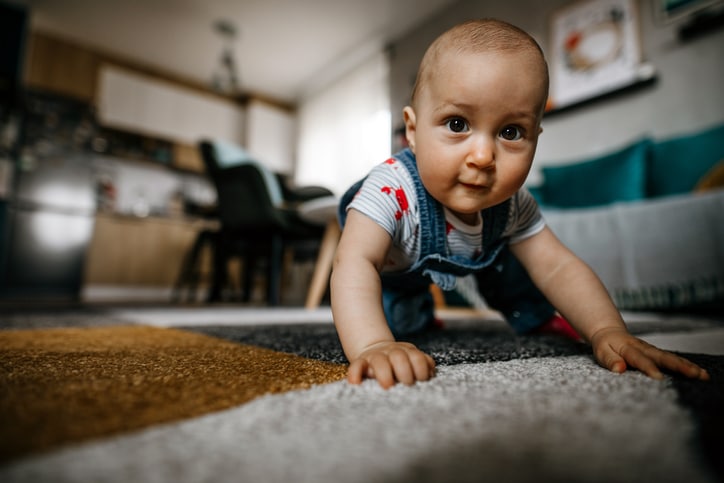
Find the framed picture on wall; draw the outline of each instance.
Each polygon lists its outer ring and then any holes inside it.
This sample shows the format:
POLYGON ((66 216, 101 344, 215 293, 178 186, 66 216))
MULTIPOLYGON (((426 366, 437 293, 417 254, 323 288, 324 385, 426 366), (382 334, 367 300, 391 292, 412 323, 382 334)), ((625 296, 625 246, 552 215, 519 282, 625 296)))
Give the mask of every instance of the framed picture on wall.
POLYGON ((652 76, 651 68, 642 68, 638 11, 636 0, 587 0, 575 3, 555 12, 551 19, 551 62, 551 93, 548 109, 559 109, 610 93, 639 82, 643 76, 652 76))

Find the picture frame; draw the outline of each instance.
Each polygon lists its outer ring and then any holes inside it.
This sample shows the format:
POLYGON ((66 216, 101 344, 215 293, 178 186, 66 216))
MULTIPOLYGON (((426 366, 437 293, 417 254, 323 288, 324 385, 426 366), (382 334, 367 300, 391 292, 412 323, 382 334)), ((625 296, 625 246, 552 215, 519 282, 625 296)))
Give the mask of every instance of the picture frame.
POLYGON ((553 13, 551 17, 550 44, 551 58, 549 64, 551 72, 551 85, 547 111, 563 109, 625 88, 653 77, 653 67, 642 63, 639 16, 636 0, 586 0, 576 2, 553 13))
POLYGON ((704 10, 717 5, 721 6, 724 5, 724 0, 651 0, 651 4, 653 8, 654 19, 657 25, 661 26, 673 23, 700 13, 704 10))

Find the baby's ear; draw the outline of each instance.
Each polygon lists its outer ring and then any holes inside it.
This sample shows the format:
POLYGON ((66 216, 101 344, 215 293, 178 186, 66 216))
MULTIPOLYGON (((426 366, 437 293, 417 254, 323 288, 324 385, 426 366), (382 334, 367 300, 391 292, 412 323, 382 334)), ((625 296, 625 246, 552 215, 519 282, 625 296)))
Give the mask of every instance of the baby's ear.
POLYGON ((403 110, 403 117, 405 125, 406 131, 406 138, 410 148, 414 153, 415 147, 416 123, 416 114, 414 110, 411 106, 406 106, 403 110))

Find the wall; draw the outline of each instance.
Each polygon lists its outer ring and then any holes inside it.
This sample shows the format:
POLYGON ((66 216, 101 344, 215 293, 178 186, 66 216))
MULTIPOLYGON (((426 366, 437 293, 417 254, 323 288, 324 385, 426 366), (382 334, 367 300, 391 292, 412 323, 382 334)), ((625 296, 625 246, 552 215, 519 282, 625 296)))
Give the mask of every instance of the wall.
POLYGON ((326 187, 339 196, 350 186, 364 175, 374 166, 390 155, 390 127, 388 83, 389 70, 386 57, 383 52, 379 52, 317 93, 305 99, 298 109, 298 157, 295 181, 301 185, 318 185, 326 187))
MULTIPOLYGON (((660 138, 694 131, 724 122, 724 33, 724 28, 686 43, 677 41, 677 29, 681 24, 655 25, 653 18, 651 0, 638 0, 643 59, 655 67, 659 81, 650 87, 577 108, 545 118, 535 163, 528 182, 534 185, 540 182, 539 168, 543 165, 563 163, 609 151, 643 135, 660 138)), ((548 46, 548 27, 551 14, 557 9, 570 4, 570 0, 523 0, 504 2, 463 0, 442 12, 433 19, 394 42, 390 47, 392 128, 402 125, 401 111, 409 97, 419 62, 430 42, 449 27, 466 19, 482 17, 496 17, 517 25, 533 35, 550 57, 548 46)))

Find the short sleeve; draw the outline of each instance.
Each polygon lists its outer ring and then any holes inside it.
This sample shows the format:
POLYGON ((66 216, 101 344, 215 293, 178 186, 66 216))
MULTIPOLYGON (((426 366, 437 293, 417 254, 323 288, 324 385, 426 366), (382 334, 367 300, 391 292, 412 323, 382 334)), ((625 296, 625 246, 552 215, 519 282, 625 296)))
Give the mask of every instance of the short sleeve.
POLYGON ((417 202, 412 179, 403 164, 393 158, 372 169, 358 192, 346 209, 354 209, 369 217, 384 229, 398 243, 413 236, 417 218, 417 202))
POLYGON ((545 223, 536 200, 527 189, 521 188, 513 197, 511 200, 508 222, 505 230, 503 236, 509 238, 509 243, 516 243, 529 238, 543 230, 545 223))

